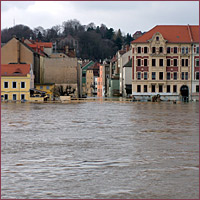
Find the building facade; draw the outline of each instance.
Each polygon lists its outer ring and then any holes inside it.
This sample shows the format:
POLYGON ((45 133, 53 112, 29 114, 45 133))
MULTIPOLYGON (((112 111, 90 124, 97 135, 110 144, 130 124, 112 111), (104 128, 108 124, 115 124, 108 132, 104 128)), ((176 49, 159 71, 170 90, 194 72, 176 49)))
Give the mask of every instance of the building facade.
POLYGON ((152 29, 146 33, 142 36, 132 42, 132 95, 137 99, 149 99, 153 96, 159 94, 163 100, 185 100, 183 101, 191 100, 192 82, 192 75, 191 77, 192 69, 192 44, 198 42, 198 26, 192 26, 188 25, 186 26, 157 26, 152 29))
POLYGON ((30 89, 35 87, 34 86, 34 78, 33 71, 30 64, 9 64, 5 65, 1 65, 1 99, 4 101, 15 101, 30 100, 30 89))

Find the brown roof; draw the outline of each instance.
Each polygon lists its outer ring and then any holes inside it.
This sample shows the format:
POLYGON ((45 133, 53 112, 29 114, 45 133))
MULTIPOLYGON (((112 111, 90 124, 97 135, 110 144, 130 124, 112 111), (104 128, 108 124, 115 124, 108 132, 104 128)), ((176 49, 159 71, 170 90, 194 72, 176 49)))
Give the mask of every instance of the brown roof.
POLYGON ((30 73, 30 64, 5 64, 1 65, 1 76, 25 76, 30 73))
POLYGON ((166 40, 171 43, 185 43, 198 42, 199 40, 199 26, 195 25, 157 25, 149 31, 145 33, 145 34, 133 41, 131 42, 134 43, 145 43, 152 38, 153 35, 158 32, 161 33, 165 40, 166 40))

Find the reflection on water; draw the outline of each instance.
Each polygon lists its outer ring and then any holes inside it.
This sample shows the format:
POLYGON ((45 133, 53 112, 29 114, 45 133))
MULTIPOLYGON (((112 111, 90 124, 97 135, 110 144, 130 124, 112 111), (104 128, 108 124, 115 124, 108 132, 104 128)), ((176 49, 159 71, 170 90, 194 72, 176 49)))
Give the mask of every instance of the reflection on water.
POLYGON ((166 103, 148 103, 92 102, 88 103, 72 104, 2 104, 2 174, 2 198, 33 199, 58 199, 81 198, 134 199, 140 198, 159 199, 171 199, 198 198, 199 192, 199 123, 199 103, 178 104, 166 103))

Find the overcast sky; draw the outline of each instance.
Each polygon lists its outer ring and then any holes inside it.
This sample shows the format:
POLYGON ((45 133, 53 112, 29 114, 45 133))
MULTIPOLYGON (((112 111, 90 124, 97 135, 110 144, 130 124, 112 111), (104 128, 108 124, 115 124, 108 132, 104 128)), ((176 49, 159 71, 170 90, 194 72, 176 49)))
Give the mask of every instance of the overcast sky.
POLYGON ((197 1, 140 1, 98 1, 94 2, 86 1, 26 1, 1 1, 2 4, 1 9, 1 29, 11 27, 14 25, 21 24, 26 25, 33 29, 39 26, 41 26, 46 29, 56 25, 62 25, 62 22, 72 19, 77 19, 82 25, 86 25, 92 22, 97 26, 103 24, 104 24, 109 28, 113 28, 118 31, 119 27, 123 33, 134 33, 138 30, 144 31, 148 31, 156 25, 185 25, 189 24, 194 25, 199 25, 199 2, 197 1))

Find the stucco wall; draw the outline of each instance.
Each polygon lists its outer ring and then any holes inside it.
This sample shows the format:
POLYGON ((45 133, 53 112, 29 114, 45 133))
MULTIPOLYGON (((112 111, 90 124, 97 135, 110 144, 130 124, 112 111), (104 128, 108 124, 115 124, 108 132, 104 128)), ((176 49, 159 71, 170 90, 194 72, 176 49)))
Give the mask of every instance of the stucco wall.
POLYGON ((77 59, 75 58, 44 58, 44 82, 47 83, 66 84, 77 84, 77 59))
POLYGON ((12 62, 17 63, 19 59, 20 62, 24 62, 28 64, 33 64, 33 52, 32 52, 17 40, 18 39, 13 38, 6 44, 1 48, 1 64, 8 64, 12 62))

